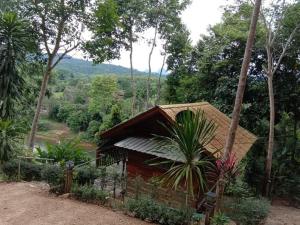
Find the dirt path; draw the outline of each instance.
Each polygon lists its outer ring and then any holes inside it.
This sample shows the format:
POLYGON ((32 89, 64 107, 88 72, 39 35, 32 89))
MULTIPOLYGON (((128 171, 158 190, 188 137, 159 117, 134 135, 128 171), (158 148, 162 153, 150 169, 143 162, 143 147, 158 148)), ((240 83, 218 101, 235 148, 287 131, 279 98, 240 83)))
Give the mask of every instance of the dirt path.
POLYGON ((284 206, 278 205, 274 205, 276 206, 271 206, 270 212, 266 221, 265 225, 300 225, 300 209, 295 208, 291 207, 284 206))
POLYGON ((39 183, 0 183, 0 225, 146 225, 147 223, 137 219, 132 218, 120 213, 98 206, 90 204, 86 204, 78 201, 50 196, 47 191, 47 187, 43 186, 39 183))

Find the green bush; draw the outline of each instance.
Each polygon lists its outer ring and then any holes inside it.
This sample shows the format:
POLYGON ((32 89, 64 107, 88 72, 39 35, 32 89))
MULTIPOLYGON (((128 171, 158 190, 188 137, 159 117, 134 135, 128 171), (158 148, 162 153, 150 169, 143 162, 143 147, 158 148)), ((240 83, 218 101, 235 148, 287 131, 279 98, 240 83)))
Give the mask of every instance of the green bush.
POLYGON ((65 140, 57 144, 46 144, 46 149, 37 148, 37 152, 39 157, 42 158, 49 158, 54 160, 54 162, 60 163, 61 166, 64 166, 65 162, 69 161, 70 160, 74 162, 76 166, 77 165, 81 163, 86 162, 90 160, 90 158, 87 152, 78 146, 79 142, 78 140, 65 140))
POLYGON ((76 172, 75 179, 79 185, 90 185, 94 184, 94 181, 97 177, 98 176, 97 169, 93 167, 87 166, 85 167, 83 167, 76 169, 76 172))
POLYGON ((38 131, 46 131, 50 130, 51 126, 51 125, 48 121, 40 120, 38 124, 38 131))
POLYGON ((230 196, 238 198, 253 197, 254 195, 248 184, 244 182, 240 179, 238 179, 234 182, 231 182, 226 186, 225 193, 228 196, 230 196))
POLYGON ((240 198, 238 199, 232 199, 225 201, 224 205, 226 210, 226 214, 233 220, 236 222, 240 223, 242 225, 256 225, 258 224, 268 215, 270 203, 266 200, 265 199, 251 198, 240 198))
POLYGON ((98 201, 99 203, 104 205, 107 202, 109 194, 92 186, 88 185, 81 186, 76 183, 72 185, 72 189, 71 191, 75 196, 78 199, 85 201, 98 201))
POLYGON ((214 225, 225 225, 229 223, 229 219, 225 214, 221 213, 218 213, 214 215, 211 219, 211 224, 214 225))
POLYGON ((63 180, 63 170, 57 165, 45 165, 42 170, 41 173, 41 179, 45 181, 51 185, 55 185, 62 184, 63 180))
POLYGON ((153 222, 158 223, 164 225, 177 225, 188 224, 192 217, 193 211, 189 210, 183 210, 175 209, 165 206, 165 205, 154 202, 154 200, 149 198, 140 198, 138 199, 128 199, 125 204, 126 209, 130 212, 135 214, 135 216, 141 219, 147 219, 152 221, 153 222))
MULTIPOLYGON (((20 173, 21 179, 28 181, 36 180, 40 180, 41 178, 41 165, 37 164, 33 162, 29 162, 23 161, 21 159, 20 166, 20 173)), ((17 160, 12 160, 5 163, 4 164, 2 168, 3 171, 5 175, 7 175, 9 179, 13 179, 17 178, 18 174, 18 167, 19 161, 17 160)))

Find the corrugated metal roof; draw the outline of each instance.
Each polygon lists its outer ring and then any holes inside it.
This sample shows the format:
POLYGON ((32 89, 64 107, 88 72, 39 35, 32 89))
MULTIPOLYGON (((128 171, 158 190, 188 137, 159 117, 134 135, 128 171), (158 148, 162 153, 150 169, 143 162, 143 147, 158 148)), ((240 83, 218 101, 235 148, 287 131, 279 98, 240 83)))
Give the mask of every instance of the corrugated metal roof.
POLYGON ((153 138, 133 137, 129 137, 125 139, 114 144, 114 146, 144 153, 153 155, 162 158, 168 159, 173 161, 182 162, 183 162, 183 159, 179 156, 175 154, 172 150, 167 148, 164 144, 165 142, 162 140, 158 140, 153 138), (161 152, 162 150, 166 152, 162 153, 161 152))

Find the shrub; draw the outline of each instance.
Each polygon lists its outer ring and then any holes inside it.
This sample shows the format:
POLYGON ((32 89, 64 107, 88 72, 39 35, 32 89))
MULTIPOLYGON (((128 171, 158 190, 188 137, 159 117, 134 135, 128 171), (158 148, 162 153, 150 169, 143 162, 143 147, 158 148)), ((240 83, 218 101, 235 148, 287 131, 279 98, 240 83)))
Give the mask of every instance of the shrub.
POLYGON ((216 213, 218 214, 215 214, 211 220, 211 224, 214 225, 225 225, 229 223, 229 219, 225 214, 221 213, 216 213))
POLYGON ((38 131, 48 131, 51 127, 51 125, 48 121, 40 120, 38 124, 38 131))
POLYGON ((235 182, 231 182, 226 186, 225 193, 228 196, 236 197, 238 198, 253 197, 254 194, 252 192, 250 188, 247 183, 243 182, 241 179, 237 179, 235 182))
POLYGON ((142 197, 144 198, 134 199, 128 199, 125 204, 126 209, 130 212, 135 214, 135 216, 141 219, 147 219, 152 221, 153 222, 158 223, 164 225, 177 225, 188 224, 188 223, 191 219, 193 212, 190 210, 184 210, 174 209, 166 206, 162 204, 156 203, 153 199, 142 197))
POLYGON ((85 201, 98 201, 99 203, 104 205, 107 202, 108 198, 108 193, 107 193, 92 186, 88 185, 81 186, 76 183, 72 185, 72 189, 71 191, 75 196, 78 199, 85 201))
POLYGON ((77 169, 77 173, 76 174, 75 179, 79 185, 90 185, 94 184, 94 180, 97 178, 98 174, 97 169, 93 167, 87 166, 86 167, 82 167, 77 169))
POLYGON ((270 203, 266 200, 265 199, 249 198, 240 198, 242 199, 237 199, 226 201, 225 202, 225 207, 227 211, 227 215, 233 220, 243 225, 254 225, 258 224, 268 215, 270 203))
POLYGON ((62 183, 63 181, 63 170, 57 165, 47 165, 42 169, 41 174, 41 179, 45 181, 51 185, 57 185, 62 183))
MULTIPOLYGON (((40 180, 41 178, 41 165, 31 162, 21 161, 20 164, 20 175, 23 180, 29 181, 36 180, 40 180)), ((4 164, 2 168, 3 171, 5 175, 7 175, 9 179, 16 178, 18 175, 18 167, 19 161, 17 160, 12 160, 5 163, 4 164)))
POLYGON ((57 144, 46 144, 46 150, 39 148, 37 148, 37 152, 39 157, 44 158, 49 158, 55 160, 53 161, 59 163, 63 166, 67 161, 71 160, 77 165, 81 163, 86 162, 90 159, 87 152, 82 149, 78 147, 79 141, 77 140, 65 140, 57 144))

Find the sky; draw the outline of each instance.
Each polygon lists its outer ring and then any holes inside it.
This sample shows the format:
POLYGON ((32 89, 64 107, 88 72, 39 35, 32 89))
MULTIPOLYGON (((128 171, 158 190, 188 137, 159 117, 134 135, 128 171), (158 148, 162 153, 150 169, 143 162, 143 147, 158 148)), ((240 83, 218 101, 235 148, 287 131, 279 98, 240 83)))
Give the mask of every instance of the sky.
MULTIPOLYGON (((226 4, 227 0, 192 0, 192 2, 186 9, 182 14, 182 20, 186 25, 191 35, 191 39, 194 45, 199 39, 201 34, 206 34, 209 26, 217 23, 221 20, 222 12, 221 6, 226 4)), ((154 30, 149 30, 142 35, 146 38, 134 44, 133 49, 133 68, 142 71, 148 71, 148 55, 150 50, 150 46, 147 43, 146 39, 151 39, 154 34, 154 30)), ((151 67, 153 72, 158 72, 160 69, 162 64, 161 47, 161 43, 158 39, 157 45, 153 52, 152 59, 151 67)), ((107 63, 124 66, 125 67, 130 67, 129 56, 129 52, 123 51, 122 50, 120 59, 111 61, 107 63)), ((81 53, 75 51, 72 55, 80 58, 81 53)))

